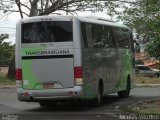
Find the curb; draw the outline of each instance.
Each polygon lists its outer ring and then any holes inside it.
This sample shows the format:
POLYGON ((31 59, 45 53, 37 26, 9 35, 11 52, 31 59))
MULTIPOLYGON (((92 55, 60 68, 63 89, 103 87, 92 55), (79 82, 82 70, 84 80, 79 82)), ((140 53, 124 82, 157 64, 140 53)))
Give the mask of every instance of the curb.
POLYGON ((134 86, 139 87, 159 87, 160 85, 160 84, 137 84, 134 86))
POLYGON ((0 89, 15 89, 16 87, 16 85, 0 85, 0 89))

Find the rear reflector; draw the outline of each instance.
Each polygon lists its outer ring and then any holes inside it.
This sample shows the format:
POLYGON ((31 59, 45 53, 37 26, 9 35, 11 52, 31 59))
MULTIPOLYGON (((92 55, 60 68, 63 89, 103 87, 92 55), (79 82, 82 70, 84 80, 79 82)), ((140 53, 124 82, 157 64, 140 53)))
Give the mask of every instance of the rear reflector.
POLYGON ((16 69, 16 80, 22 80, 22 69, 16 69))
POLYGON ((75 81, 75 85, 82 85, 83 83, 83 78, 82 80, 83 76, 83 72, 82 67, 74 67, 74 75, 75 81))
POLYGON ((74 78, 82 78, 83 76, 83 72, 82 67, 74 67, 74 78))

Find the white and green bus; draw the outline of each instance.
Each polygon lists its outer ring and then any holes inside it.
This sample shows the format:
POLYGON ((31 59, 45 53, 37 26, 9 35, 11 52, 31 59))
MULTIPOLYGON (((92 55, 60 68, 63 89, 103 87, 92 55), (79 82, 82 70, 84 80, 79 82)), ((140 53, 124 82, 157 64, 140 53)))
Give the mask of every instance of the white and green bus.
POLYGON ((130 29, 124 25, 119 24, 101 19, 82 17, 58 16, 39 16, 37 17, 33 17, 22 19, 17 23, 16 32, 16 81, 18 97, 19 101, 38 102, 43 106, 49 103, 55 103, 58 101, 70 99, 80 99, 85 100, 94 98, 99 105, 105 95, 117 92, 119 97, 128 97, 131 89, 134 85, 134 62, 132 33, 130 29))

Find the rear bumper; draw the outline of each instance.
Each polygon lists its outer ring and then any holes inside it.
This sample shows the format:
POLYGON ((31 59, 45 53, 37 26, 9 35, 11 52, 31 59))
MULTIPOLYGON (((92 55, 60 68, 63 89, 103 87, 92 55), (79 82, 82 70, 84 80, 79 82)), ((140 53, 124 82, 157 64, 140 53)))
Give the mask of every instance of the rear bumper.
POLYGON ((22 88, 17 88, 18 100, 23 101, 33 101, 48 100, 57 100, 72 99, 83 99, 84 97, 84 93, 83 86, 75 86, 74 88, 58 89, 54 89, 38 90, 25 90, 22 88))

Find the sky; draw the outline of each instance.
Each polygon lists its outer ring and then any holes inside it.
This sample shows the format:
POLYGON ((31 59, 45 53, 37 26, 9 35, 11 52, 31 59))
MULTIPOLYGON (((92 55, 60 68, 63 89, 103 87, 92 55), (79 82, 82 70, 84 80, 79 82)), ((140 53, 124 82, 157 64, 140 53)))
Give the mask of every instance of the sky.
POLYGON ((7 33, 9 34, 9 39, 7 39, 4 41, 11 42, 11 44, 14 44, 15 43, 15 39, 16 25, 17 21, 20 19, 20 15, 17 13, 13 13, 9 15, 7 16, 9 17, 1 19, 0 22, 0 34, 7 33))

